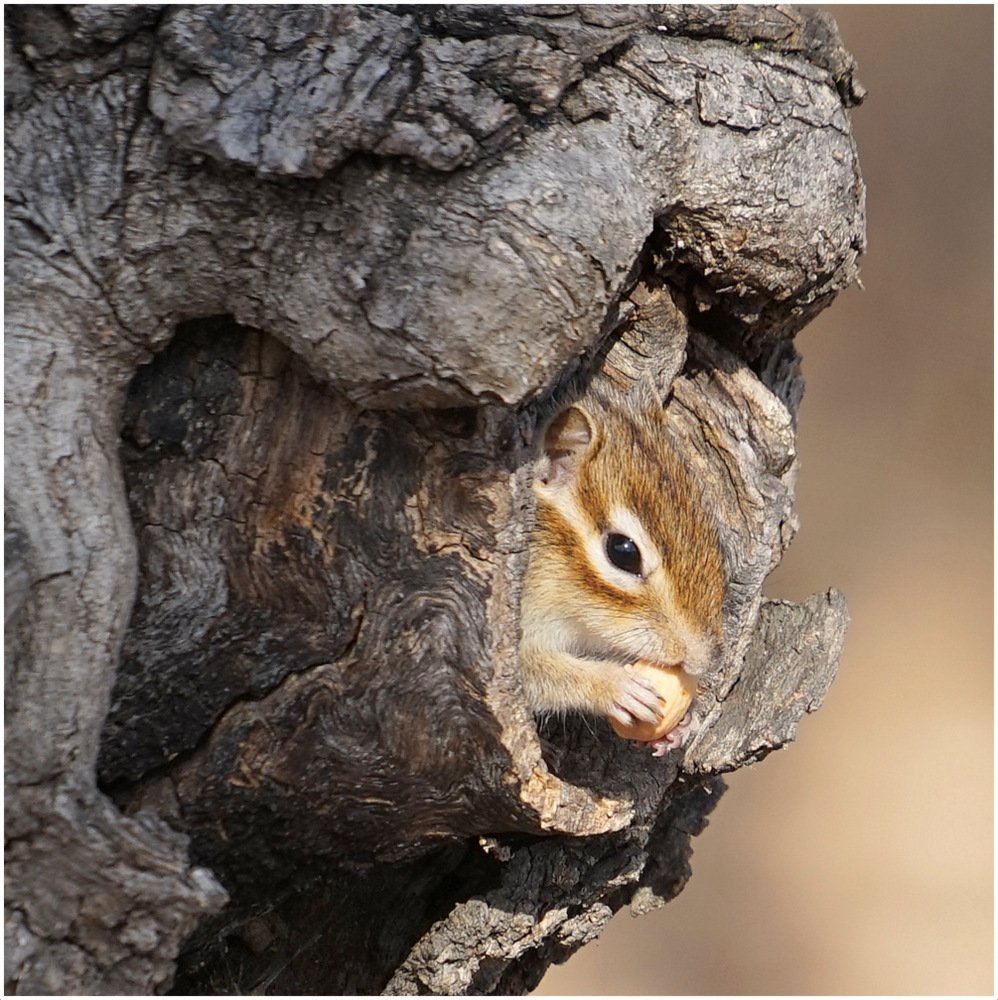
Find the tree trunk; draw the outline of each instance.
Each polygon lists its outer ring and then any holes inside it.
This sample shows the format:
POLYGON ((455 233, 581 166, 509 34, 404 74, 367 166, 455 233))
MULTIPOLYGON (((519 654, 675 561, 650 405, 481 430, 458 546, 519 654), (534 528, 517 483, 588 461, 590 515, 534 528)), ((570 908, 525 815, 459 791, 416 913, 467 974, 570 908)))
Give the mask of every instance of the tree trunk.
POLYGON ((595 934, 621 905, 647 911, 676 895, 689 875, 690 844, 724 786, 720 776, 792 740, 799 718, 818 706, 833 675, 847 615, 834 591, 798 605, 762 599, 762 582, 793 537, 794 421, 803 386, 792 336, 855 278, 864 240, 864 194, 846 108, 863 97, 830 19, 786 7, 618 6, 114 6, 10 7, 7 29, 7 353, 6 402, 7 992, 17 993, 377 993, 520 993, 595 934), (683 753, 654 759, 591 719, 535 725, 523 703, 517 664, 518 599, 532 516, 530 465, 535 431, 545 412, 591 377, 654 378, 719 526, 729 574, 723 666, 699 692, 700 732, 683 753))

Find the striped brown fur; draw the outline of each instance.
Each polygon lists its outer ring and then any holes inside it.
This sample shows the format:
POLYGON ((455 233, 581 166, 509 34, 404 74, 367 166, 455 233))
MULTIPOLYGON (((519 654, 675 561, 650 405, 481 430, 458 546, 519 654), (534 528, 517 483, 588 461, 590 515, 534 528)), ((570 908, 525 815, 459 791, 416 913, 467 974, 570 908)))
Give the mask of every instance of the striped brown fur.
POLYGON ((596 388, 550 423, 537 469, 537 514, 523 596, 521 658, 527 696, 535 711, 576 710, 632 719, 647 718, 655 709, 627 666, 640 660, 701 675, 720 654, 722 605, 725 592, 725 572, 718 534, 698 484, 670 442, 662 407, 650 389, 642 387, 628 394, 604 387, 596 388), (641 574, 625 572, 608 558, 605 539, 615 533, 633 539, 641 554, 641 574))

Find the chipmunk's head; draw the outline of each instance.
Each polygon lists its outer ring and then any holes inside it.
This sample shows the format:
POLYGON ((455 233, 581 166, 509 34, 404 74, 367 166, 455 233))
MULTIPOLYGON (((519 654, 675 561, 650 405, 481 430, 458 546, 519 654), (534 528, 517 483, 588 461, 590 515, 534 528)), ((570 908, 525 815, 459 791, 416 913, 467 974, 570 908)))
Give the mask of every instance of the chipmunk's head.
POLYGON ((699 486, 671 446, 660 401, 653 399, 639 405, 622 405, 590 391, 584 402, 567 407, 546 429, 534 487, 538 499, 535 532, 525 595, 529 612, 524 627, 545 632, 545 642, 575 656, 626 663, 645 662, 701 675, 718 657, 721 644, 721 613, 726 584, 724 563, 716 529, 699 486))

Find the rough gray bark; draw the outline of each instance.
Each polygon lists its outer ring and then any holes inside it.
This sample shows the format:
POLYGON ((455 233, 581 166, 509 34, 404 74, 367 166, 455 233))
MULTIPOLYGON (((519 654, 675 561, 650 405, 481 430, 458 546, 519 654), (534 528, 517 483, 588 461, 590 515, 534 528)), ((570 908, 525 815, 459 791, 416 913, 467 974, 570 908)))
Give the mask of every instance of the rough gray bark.
POLYGON ((687 878, 689 849, 731 770, 784 744, 831 683, 847 615, 833 592, 799 606, 764 601, 761 584, 793 536, 794 417, 803 387, 791 337, 854 278, 864 239, 863 190, 846 108, 863 97, 829 19, 784 7, 264 7, 11 7, 7 23, 7 637, 7 992, 181 992, 478 993, 526 991, 627 904, 641 913, 674 897, 687 878), (538 732, 521 701, 516 659, 518 593, 531 517, 531 436, 550 401, 600 368, 612 379, 652 374, 716 513, 731 577, 725 662, 700 695, 706 723, 686 753, 654 760, 597 724, 574 720, 538 732))

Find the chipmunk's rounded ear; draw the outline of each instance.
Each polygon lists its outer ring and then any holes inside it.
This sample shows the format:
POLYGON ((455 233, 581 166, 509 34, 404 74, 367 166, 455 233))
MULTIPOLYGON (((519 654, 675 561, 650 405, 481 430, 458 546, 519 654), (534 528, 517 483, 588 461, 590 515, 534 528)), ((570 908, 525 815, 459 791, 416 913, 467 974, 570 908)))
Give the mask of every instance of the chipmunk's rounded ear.
POLYGON ((565 485, 573 480, 581 460, 594 441, 595 431, 590 418, 580 407, 573 405, 557 416, 550 424, 545 432, 543 446, 544 459, 538 470, 538 480, 543 486, 554 487, 565 485))

